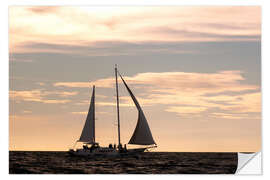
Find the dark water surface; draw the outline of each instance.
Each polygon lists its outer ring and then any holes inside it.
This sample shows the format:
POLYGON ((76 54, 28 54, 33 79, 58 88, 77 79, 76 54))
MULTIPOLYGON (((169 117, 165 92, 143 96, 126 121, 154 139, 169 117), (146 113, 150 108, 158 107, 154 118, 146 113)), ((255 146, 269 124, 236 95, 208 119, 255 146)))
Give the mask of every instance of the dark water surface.
POLYGON ((84 157, 71 157, 65 152, 42 152, 34 151, 36 152, 22 151, 9 151, 9 173, 12 174, 232 174, 236 171, 237 165, 237 153, 200 153, 178 152, 147 152, 139 156, 133 157, 124 157, 110 158, 100 157, 96 158, 84 157))

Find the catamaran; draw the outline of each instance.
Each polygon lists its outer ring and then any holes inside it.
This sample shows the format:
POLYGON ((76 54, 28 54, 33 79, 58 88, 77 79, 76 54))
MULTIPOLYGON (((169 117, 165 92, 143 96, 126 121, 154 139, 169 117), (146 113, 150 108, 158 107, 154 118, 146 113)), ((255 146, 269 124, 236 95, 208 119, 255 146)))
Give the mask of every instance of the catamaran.
POLYGON ((117 69, 117 67, 115 64, 116 95, 117 120, 118 132, 118 146, 110 144, 108 147, 101 147, 95 138, 95 86, 93 86, 92 95, 90 103, 89 110, 87 116, 80 138, 76 142, 73 148, 68 151, 71 155, 87 156, 100 155, 110 155, 129 154, 133 154, 142 153, 151 148, 158 147, 154 140, 149 126, 142 109, 139 104, 137 100, 125 81, 117 69), (127 144, 136 145, 141 145, 144 147, 136 148, 132 148, 128 149, 126 145, 122 146, 120 136, 120 125, 119 104, 118 81, 118 75, 119 75, 135 105, 138 111, 138 119, 137 124, 132 136, 127 144), (77 142, 83 142, 83 147, 76 149, 74 148, 77 142))

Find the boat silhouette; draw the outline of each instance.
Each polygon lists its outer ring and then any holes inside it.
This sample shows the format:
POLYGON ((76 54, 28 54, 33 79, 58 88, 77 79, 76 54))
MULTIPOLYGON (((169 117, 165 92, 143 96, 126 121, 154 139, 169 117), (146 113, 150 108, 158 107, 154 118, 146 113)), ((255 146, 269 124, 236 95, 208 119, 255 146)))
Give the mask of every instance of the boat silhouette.
POLYGON ((136 98, 119 72, 115 64, 116 96, 117 119, 118 133, 118 146, 110 144, 108 147, 101 147, 95 138, 95 85, 93 86, 92 95, 88 112, 87 116, 80 138, 76 141, 75 146, 77 142, 83 142, 83 147, 76 149, 72 148, 67 152, 71 155, 86 156, 111 155, 128 154, 135 154, 142 153, 146 151, 151 148, 156 148, 157 146, 154 140, 146 118, 140 105, 136 98), (127 148, 126 143, 123 148, 121 143, 120 132, 120 125, 119 104, 118 81, 118 75, 119 75, 126 88, 138 111, 138 117, 137 124, 132 136, 127 144, 135 145, 139 145, 144 146, 139 148, 127 148))

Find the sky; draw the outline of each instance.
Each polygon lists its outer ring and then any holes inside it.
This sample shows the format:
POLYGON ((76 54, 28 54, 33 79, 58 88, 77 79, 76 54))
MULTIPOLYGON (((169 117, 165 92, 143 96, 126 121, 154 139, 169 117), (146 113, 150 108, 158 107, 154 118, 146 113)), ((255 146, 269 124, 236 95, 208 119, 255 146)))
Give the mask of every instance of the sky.
MULTIPOLYGON (((257 6, 133 6, 83 6, 48 7, 42 6, 9 6, 9 150, 67 150, 78 140, 85 121, 91 96, 92 86, 96 85, 96 139, 102 146, 117 142, 117 125, 114 65, 118 64, 119 70, 141 105, 151 130, 154 139, 158 146, 157 151, 244 152, 259 151, 261 147, 261 9, 257 6)), ((135 128, 137 119, 137 111, 123 84, 119 80, 121 139, 123 145, 128 142, 135 128)))

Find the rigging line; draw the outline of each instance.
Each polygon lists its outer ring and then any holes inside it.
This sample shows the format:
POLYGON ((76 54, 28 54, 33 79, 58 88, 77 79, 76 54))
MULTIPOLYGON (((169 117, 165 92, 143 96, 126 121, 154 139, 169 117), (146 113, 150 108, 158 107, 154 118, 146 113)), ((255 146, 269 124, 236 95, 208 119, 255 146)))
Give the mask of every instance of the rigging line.
POLYGON ((77 144, 77 141, 76 141, 72 148, 73 150, 77 144))

